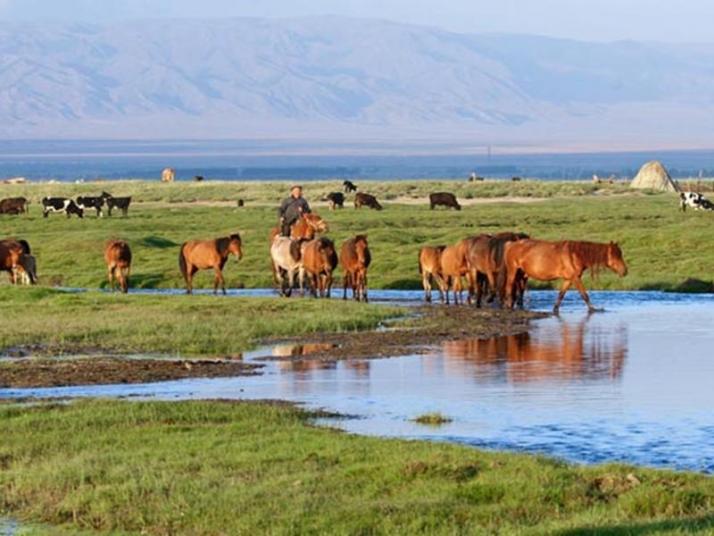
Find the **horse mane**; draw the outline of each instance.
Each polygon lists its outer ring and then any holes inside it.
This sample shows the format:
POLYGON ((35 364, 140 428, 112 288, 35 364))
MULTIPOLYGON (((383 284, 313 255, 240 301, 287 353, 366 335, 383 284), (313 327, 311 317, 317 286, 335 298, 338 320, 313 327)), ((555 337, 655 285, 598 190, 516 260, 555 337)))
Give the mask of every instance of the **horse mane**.
POLYGON ((569 250, 571 255, 575 256, 587 267, 591 269, 591 274, 595 277, 599 268, 607 266, 609 244, 581 241, 567 241, 563 243, 569 250))
POLYGON ((23 252, 23 253, 28 255, 31 254, 31 249, 29 244, 26 240, 22 239, 16 241, 22 246, 23 252))
POLYGON ((224 256, 226 253, 230 244, 231 238, 229 237, 223 237, 215 239, 216 248, 221 256, 224 256))

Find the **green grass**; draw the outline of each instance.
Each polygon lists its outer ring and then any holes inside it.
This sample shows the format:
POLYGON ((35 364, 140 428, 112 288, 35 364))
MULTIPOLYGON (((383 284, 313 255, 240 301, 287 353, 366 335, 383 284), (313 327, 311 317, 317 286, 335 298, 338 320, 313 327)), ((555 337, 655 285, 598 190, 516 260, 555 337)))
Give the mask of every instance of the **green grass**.
MULTIPOLYGON (((670 194, 644 194, 616 195, 621 185, 607 186, 596 195, 590 195, 597 186, 589 183, 497 182, 474 185, 469 183, 422 182, 368 183, 372 191, 392 191, 402 202, 389 205, 381 212, 349 208, 331 213, 324 206, 317 209, 330 222, 330 236, 338 243, 357 233, 368 233, 373 256, 370 278, 371 288, 420 288, 416 259, 420 245, 452 243, 470 234, 518 229, 541 239, 615 240, 621 243, 631 274, 622 280, 605 273, 600 280, 586 283, 589 287, 611 289, 713 290, 714 236, 710 231, 714 215, 710 213, 677 211, 677 198, 670 194), (471 205, 459 212, 427 209, 426 192, 438 189, 462 190, 467 188, 489 190, 494 195, 511 190, 521 197, 532 191, 549 199, 530 203, 502 202, 471 205), (413 196, 421 200, 420 204, 407 205, 404 197, 413 196), (583 195, 562 197, 580 191, 583 195)), ((137 203, 129 218, 71 219, 56 215, 43 220, 36 205, 29 216, 0 216, 0 235, 25 237, 35 247, 41 284, 94 288, 106 286, 102 249, 107 238, 118 237, 128 240, 134 252, 133 286, 142 287, 182 287, 177 261, 179 245, 187 239, 220 236, 239 230, 244 238, 245 256, 239 265, 231 259, 224 270, 228 286, 265 287, 272 285, 267 236, 276 219, 274 204, 284 193, 284 184, 266 183, 175 184, 171 185, 138 182, 110 184, 116 193, 135 193, 150 200, 192 200, 231 199, 246 189, 269 204, 244 207, 137 203)), ((98 185, 32 185, 24 187, 38 194, 45 189, 64 194, 101 189, 98 185)), ((204 272, 198 274, 196 284, 205 288, 212 286, 212 273, 204 272)), ((308 185, 308 196, 332 185, 308 185)), ((16 193, 14 187, 0 186, 0 196, 16 193)))
POLYGON ((13 302, 12 322, 4 322, 0 334, 0 349, 22 345, 42 345, 33 353, 72 353, 97 349, 108 351, 136 353, 160 353, 184 355, 235 355, 254 346, 264 338, 297 336, 313 333, 348 331, 376 327, 381 320, 400 314, 400 309, 360 304, 338 300, 327 301, 266 298, 249 298, 239 299, 209 296, 129 296, 94 292, 75 294, 40 288, 5 288, 0 288, 0 302, 13 302))
POLYGON ((486 452, 448 444, 360 437, 309 425, 309 415, 291 407, 244 403, 198 402, 162 403, 87 401, 66 405, 0 408, 0 511, 23 521, 46 524, 33 532, 55 534, 57 529, 118 534, 416 534, 681 534, 714 529, 714 480, 705 476, 612 465, 582 468, 542 457, 486 452))

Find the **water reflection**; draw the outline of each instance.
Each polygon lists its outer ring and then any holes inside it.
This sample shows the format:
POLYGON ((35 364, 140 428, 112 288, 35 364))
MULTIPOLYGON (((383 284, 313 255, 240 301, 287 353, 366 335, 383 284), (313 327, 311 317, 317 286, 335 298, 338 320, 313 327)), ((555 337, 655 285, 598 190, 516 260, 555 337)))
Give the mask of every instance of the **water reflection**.
POLYGON ((443 342, 441 350, 446 360, 445 367, 453 373, 471 375, 491 381, 496 377, 515 383, 549 380, 562 380, 579 379, 584 380, 617 379, 621 377, 627 354, 627 328, 625 324, 605 329, 599 326, 588 327, 590 316, 577 322, 553 320, 540 323, 536 329, 530 332, 487 339, 468 339, 443 342))

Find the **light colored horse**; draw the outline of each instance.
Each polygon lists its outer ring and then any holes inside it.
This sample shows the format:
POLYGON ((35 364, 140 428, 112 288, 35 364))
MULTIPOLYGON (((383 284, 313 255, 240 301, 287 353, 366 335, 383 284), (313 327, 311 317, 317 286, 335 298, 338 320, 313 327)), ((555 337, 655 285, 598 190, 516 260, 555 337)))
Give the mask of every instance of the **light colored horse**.
POLYGON ((295 276, 298 276, 299 284, 301 295, 304 295, 304 287, 305 271, 303 263, 302 251, 302 240, 292 240, 287 237, 276 236, 271 245, 270 251, 273 269, 277 282, 281 290, 281 295, 287 297, 291 295, 295 280, 295 276))

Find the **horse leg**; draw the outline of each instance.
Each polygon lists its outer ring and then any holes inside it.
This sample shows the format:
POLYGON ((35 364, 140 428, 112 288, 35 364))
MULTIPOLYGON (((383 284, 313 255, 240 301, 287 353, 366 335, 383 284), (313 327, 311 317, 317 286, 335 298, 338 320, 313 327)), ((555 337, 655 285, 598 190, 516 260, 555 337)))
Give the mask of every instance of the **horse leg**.
POLYGON ((220 283, 222 291, 224 295, 226 294, 225 283, 224 279, 222 275, 221 267, 217 266, 213 269, 215 270, 214 289, 214 295, 217 294, 217 289, 220 283))
POLYGON ((467 270, 466 274, 467 286, 467 300, 469 304, 473 304, 473 299, 475 292, 475 288, 477 281, 477 275, 475 270, 467 270))
POLYGON ((129 282, 130 270, 129 266, 121 270, 123 280, 122 281, 123 288, 123 292, 126 293, 128 292, 129 282))
POLYGON ((448 298, 448 288, 446 282, 443 277, 439 275, 434 275, 440 294, 440 302, 443 304, 445 301, 445 292, 448 298))
POLYGON ((113 266, 109 266, 107 275, 108 279, 109 291, 113 291, 114 286, 113 277, 114 273, 114 269, 113 266))
POLYGON ((564 297, 572 283, 572 281, 568 279, 565 279, 562 285, 553 310, 554 314, 559 315, 559 308, 564 297))
POLYGON ((574 282, 584 302, 587 304, 589 313, 597 312, 597 309, 592 304, 589 298, 589 296, 580 277, 576 277, 574 282))
POLYGON ((514 268, 512 269, 508 268, 506 273, 505 282, 505 286, 503 290, 504 298, 504 305, 509 309, 513 309, 514 305, 514 297, 513 292, 514 288, 514 284, 516 280, 518 272, 518 268, 514 268))
POLYGON ((422 274, 422 282, 425 294, 425 301, 430 304, 431 300, 431 276, 428 272, 424 271, 422 274))
POLYGON ((369 298, 368 300, 367 279, 367 274, 366 270, 365 270, 362 275, 362 297, 364 302, 368 304, 369 298))
POLYGON ((348 272, 345 272, 343 276, 343 300, 347 300, 347 288, 350 280, 350 276, 348 272))
POLYGON ((462 280, 460 275, 457 275, 454 279, 453 289, 454 297, 454 301, 455 305, 459 305, 463 302, 462 297, 462 280))
POLYGON ((186 276, 187 294, 192 294, 192 278, 194 274, 194 269, 193 265, 187 262, 186 271, 186 276))

